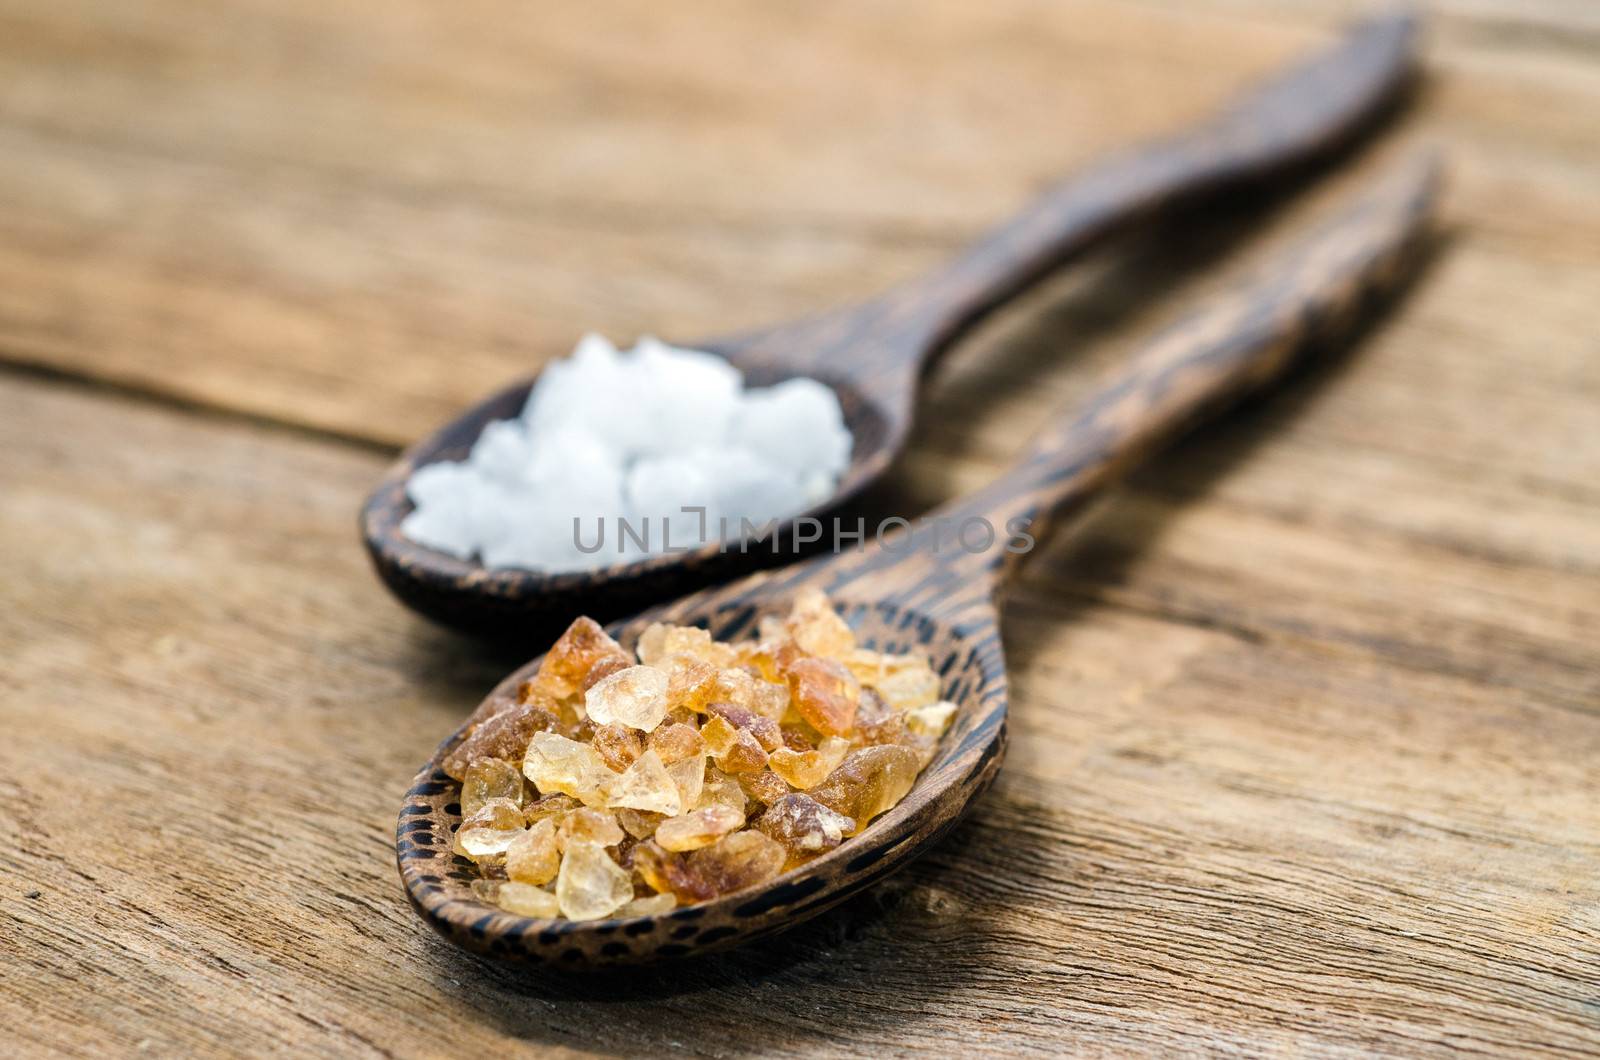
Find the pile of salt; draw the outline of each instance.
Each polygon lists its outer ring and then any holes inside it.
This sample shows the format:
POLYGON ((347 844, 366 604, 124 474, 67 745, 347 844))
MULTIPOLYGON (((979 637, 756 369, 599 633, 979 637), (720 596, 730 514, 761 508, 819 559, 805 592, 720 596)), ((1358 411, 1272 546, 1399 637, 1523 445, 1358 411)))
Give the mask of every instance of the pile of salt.
POLYGON ((744 520, 757 527, 796 514, 831 495, 848 461, 852 443, 835 393, 814 379, 793 379, 768 388, 745 390, 741 372, 714 354, 671 347, 646 336, 630 352, 620 352, 602 337, 588 334, 569 358, 545 367, 519 418, 487 424, 466 462, 430 464, 413 472, 406 489, 416 509, 402 522, 401 533, 419 544, 491 567, 515 567, 552 572, 588 569, 639 560, 653 551, 691 546, 740 534, 744 520), (634 533, 618 533, 623 520, 634 533), (648 530, 646 548, 636 539, 648 530))

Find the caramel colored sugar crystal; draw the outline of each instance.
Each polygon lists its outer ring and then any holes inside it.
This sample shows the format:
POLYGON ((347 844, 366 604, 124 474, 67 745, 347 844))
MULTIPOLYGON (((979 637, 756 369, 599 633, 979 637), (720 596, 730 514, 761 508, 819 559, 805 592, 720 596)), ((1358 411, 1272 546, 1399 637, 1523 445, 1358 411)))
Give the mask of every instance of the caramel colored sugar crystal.
POLYGON ((639 665, 619 670, 590 688, 586 694, 585 704, 588 716, 597 725, 618 724, 645 732, 653 730, 667 715, 670 680, 667 674, 650 666, 639 665))
POLYGON ((559 726, 558 716, 539 702, 520 702, 508 706, 480 723, 442 762, 443 770, 454 779, 462 780, 473 763, 486 758, 519 761, 534 733, 551 731, 559 726))
POLYGON ((557 734, 541 732, 535 734, 528 747, 523 764, 523 773, 543 795, 558 793, 570 796, 590 805, 603 802, 602 785, 614 775, 592 746, 557 734))
POLYGON ((853 728, 861 691, 859 682, 843 664, 829 658, 804 658, 794 662, 787 670, 795 709, 820 732, 830 735, 843 735, 853 728))
POLYGON ((850 749, 850 742, 838 736, 828 736, 814 749, 801 752, 784 747, 772 752, 768 758, 771 770, 794 788, 803 790, 814 787, 832 772, 844 759, 850 749))
POLYGON ((654 916, 671 911, 677 904, 676 897, 670 893, 658 893, 643 897, 638 897, 625 904, 615 915, 621 918, 643 916, 654 916))
POLYGON ((705 747, 704 741, 699 731, 694 725, 686 723, 673 723, 659 727, 649 734, 649 746, 657 752, 663 762, 668 765, 703 754, 705 747))
POLYGON ((702 901, 764 882, 781 872, 786 859, 781 845, 757 831, 747 830, 731 834, 711 845, 685 854, 667 851, 652 840, 642 844, 636 853, 635 864, 647 884, 663 893, 671 892, 681 904, 702 901))
POLYGON ((616 808, 628 808, 674 816, 683 808, 681 794, 673 778, 655 750, 651 749, 643 754, 621 774, 613 777, 606 790, 607 805, 616 808))
POLYGON ((624 771, 643 753, 645 746, 644 735, 639 730, 615 723, 599 725, 594 731, 590 742, 603 762, 613 771, 624 771))
POLYGON ((709 766, 703 779, 702 792, 696 808, 704 808, 711 805, 724 805, 737 812, 743 821, 745 817, 748 798, 735 779, 714 766, 709 766))
POLYGON ((595 919, 610 915, 634 897, 631 876, 598 843, 584 839, 575 839, 568 843, 564 853, 555 892, 561 914, 572 920, 595 919))
POLYGON ((897 804, 909 791, 921 767, 920 760, 912 749, 894 745, 879 745, 854 751, 810 793, 817 802, 854 820, 857 831, 864 827, 870 820, 897 804))
POLYGON ((548 883, 556 877, 560 863, 560 850, 559 839, 554 819, 546 817, 542 819, 515 838, 505 851, 505 866, 509 879, 536 885, 548 883))
POLYGON ((801 862, 838 846, 854 827, 854 820, 823 805, 807 795, 795 792, 778 800, 757 820, 757 829, 786 848, 791 863, 801 862))
POLYGON ((531 884, 512 880, 503 884, 497 889, 496 899, 500 907, 506 911, 517 915, 544 918, 553 918, 559 915, 560 909, 556 895, 545 889, 531 884))
POLYGON ((725 805, 713 804, 707 807, 662 821, 654 832, 655 841, 667 851, 687 851, 708 845, 745 824, 744 814, 725 805))
POLYGON ((562 846, 568 845, 575 839, 589 840, 603 847, 614 846, 622 840, 625 832, 610 811, 582 807, 571 812, 564 817, 559 827, 559 835, 562 846))
POLYGON ((738 774, 736 779, 747 798, 768 807, 789 793, 791 789, 787 783, 770 770, 763 770, 757 773, 738 774))
POLYGON ((536 682, 556 696, 568 696, 582 688, 587 677, 596 665, 607 659, 618 659, 625 663, 629 661, 623 649, 592 619, 580 616, 550 649, 541 665, 536 682))
POLYGON ((832 608, 821 590, 812 589, 803 592, 795 604, 791 615, 784 625, 788 634, 801 651, 814 656, 841 658, 855 650, 855 638, 849 626, 832 608))
POLYGON ((510 799, 496 798, 486 802, 475 812, 463 820, 455 835, 454 852, 471 860, 481 860, 503 854, 523 831, 525 820, 520 807, 510 799))
POLYGON ((482 758, 469 766, 462 780, 461 811, 465 818, 473 815, 493 798, 506 798, 521 806, 525 800, 525 788, 521 771, 509 762, 496 758, 482 758))
POLYGON ((957 710, 939 699, 939 680, 924 656, 880 653, 856 643, 855 634, 819 593, 807 592, 786 616, 762 616, 756 641, 724 645, 699 628, 653 623, 629 652, 589 619, 580 619, 557 641, 515 699, 474 726, 446 758, 446 772, 463 782, 454 851, 481 867, 473 896, 510 914, 542 918, 592 919, 654 915, 757 885, 840 846, 907 796, 957 710))
POLYGON ((644 665, 654 665, 667 656, 682 654, 701 660, 720 669, 734 665, 736 654, 731 646, 714 641, 706 630, 696 627, 688 627, 654 623, 641 634, 637 647, 638 660, 644 665))

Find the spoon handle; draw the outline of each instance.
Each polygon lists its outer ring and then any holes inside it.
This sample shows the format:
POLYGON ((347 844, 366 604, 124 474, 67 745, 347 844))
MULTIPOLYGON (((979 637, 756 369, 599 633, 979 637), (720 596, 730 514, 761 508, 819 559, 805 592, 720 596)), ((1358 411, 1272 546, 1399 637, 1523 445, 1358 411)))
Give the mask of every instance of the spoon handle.
POLYGON ((883 343, 924 366, 987 314, 1063 264, 1107 238, 1230 186, 1265 179, 1310 161, 1348 142, 1400 95, 1415 67, 1416 20, 1399 12, 1358 23, 1336 45, 1251 90, 1216 117, 1196 127, 1108 159, 1070 177, 974 244, 945 268, 906 284, 873 303, 869 326, 888 332, 883 343))
POLYGON ((1081 408, 1043 430, 1020 461, 990 485, 938 509, 902 542, 834 559, 833 587, 870 588, 870 596, 915 605, 920 612, 955 617, 966 607, 987 608, 999 579, 1026 550, 1012 531, 1020 528, 1037 541, 1050 521, 1079 509, 1139 459, 1183 430, 1286 375, 1287 371, 1350 331, 1375 298, 1398 290, 1427 229, 1441 182, 1438 161, 1429 154, 1404 162, 1316 232, 1270 262, 1253 279, 1217 297, 1161 333, 1103 383, 1081 408), (995 541, 983 549, 984 527, 994 529, 995 541))

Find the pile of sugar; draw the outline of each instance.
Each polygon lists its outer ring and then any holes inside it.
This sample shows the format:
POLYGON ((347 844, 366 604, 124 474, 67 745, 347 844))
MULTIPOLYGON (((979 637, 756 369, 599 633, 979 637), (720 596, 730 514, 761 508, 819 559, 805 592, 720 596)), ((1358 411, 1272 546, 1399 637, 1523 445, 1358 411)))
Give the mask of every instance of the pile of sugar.
POLYGON ((822 383, 799 377, 768 388, 744 389, 742 373, 714 353, 674 348, 646 336, 624 353, 600 336, 587 335, 568 359, 549 364, 541 374, 519 418, 488 423, 466 461, 430 464, 415 471, 406 486, 415 508, 401 523, 402 534, 419 544, 494 568, 514 567, 553 572, 588 569, 639 560, 669 544, 675 549, 721 539, 740 536, 743 519, 757 526, 791 516, 830 496, 848 462, 852 443, 836 394, 822 383), (641 548, 635 538, 648 528, 648 548, 641 548), (704 507, 706 516, 681 511, 684 507, 704 507), (627 522, 633 534, 619 534, 619 519, 627 522))

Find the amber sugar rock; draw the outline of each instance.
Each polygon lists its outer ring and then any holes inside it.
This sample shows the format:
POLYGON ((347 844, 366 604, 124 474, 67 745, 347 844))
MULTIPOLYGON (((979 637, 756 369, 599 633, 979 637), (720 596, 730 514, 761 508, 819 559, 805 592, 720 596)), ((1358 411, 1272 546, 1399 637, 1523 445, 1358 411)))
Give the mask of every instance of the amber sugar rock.
POLYGON ((939 682, 923 655, 878 653, 862 646, 819 592, 802 595, 787 616, 763 618, 754 640, 718 643, 703 629, 656 624, 645 629, 629 652, 589 619, 578 619, 555 644, 511 704, 474 726, 444 760, 445 770, 461 783, 462 819, 453 848, 480 871, 474 893, 512 915, 583 920, 653 914, 753 887, 840 846, 904 798, 928 763, 956 708, 939 697, 939 682))

